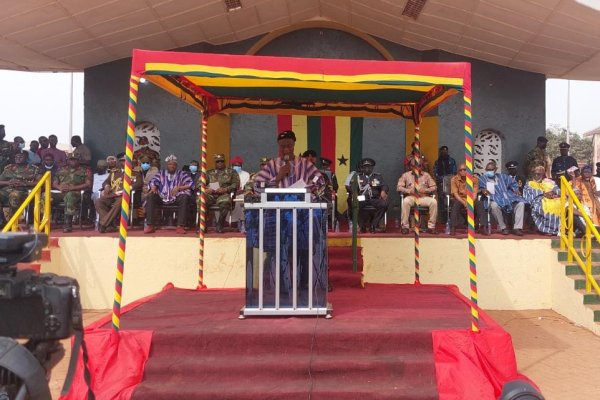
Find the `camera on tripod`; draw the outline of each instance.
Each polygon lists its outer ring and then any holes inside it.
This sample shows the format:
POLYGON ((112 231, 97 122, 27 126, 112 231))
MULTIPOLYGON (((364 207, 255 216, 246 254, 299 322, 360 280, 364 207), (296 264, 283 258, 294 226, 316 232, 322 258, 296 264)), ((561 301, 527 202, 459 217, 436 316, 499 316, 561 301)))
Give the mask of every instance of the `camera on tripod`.
POLYGON ((58 340, 70 337, 76 331, 82 332, 82 316, 78 282, 74 279, 48 273, 40 274, 32 269, 17 268, 18 262, 31 262, 40 258, 42 248, 49 242, 46 234, 9 233, 0 235, 0 399, 51 399, 47 381, 47 375, 52 367, 62 358, 63 350, 58 340), (14 339, 28 339, 27 343, 21 345, 14 339), (58 352, 61 356, 56 359, 58 352))

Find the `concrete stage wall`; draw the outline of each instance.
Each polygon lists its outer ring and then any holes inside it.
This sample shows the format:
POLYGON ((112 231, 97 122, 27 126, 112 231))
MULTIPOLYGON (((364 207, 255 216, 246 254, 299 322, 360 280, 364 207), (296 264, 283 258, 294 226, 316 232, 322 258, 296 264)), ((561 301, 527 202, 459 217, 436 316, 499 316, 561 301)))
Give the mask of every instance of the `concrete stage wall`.
MULTIPOLYGON (((486 309, 553 309, 552 276, 559 267, 555 251, 551 250, 550 239, 514 240, 483 239, 477 241, 479 304, 486 309)), ((168 281, 181 288, 196 288, 198 276, 198 238, 191 237, 128 237, 124 279, 123 304, 159 291, 168 281)), ((60 248, 52 250, 52 262, 43 264, 43 271, 76 277, 81 285, 83 307, 89 309, 104 309, 112 307, 118 238, 109 237, 62 237, 59 241, 60 248)), ((412 283, 414 279, 413 238, 365 238, 359 241, 363 249, 364 281, 375 283, 412 283)), ((465 296, 469 297, 469 277, 466 239, 426 238, 421 240, 421 283, 456 284, 465 296)), ((229 238, 207 238, 205 256, 206 263, 205 282, 209 288, 244 288, 245 238, 233 237, 229 238)))

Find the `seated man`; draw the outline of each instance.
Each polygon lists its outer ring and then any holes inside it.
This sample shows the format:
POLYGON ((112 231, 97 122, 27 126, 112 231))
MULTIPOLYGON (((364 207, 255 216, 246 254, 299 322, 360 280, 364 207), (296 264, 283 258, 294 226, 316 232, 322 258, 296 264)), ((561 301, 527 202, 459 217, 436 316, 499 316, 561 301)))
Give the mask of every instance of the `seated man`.
POLYGON ((92 173, 90 168, 86 166, 80 165, 78 156, 70 153, 67 157, 67 164, 63 167, 61 167, 53 178, 53 189, 61 192, 52 196, 52 201, 60 202, 64 200, 64 219, 63 232, 67 233, 72 231, 72 224, 73 216, 79 213, 81 205, 81 191, 91 189, 92 185, 92 173))
POLYGON ((177 226, 176 233, 181 234, 186 234, 185 228, 188 206, 190 200, 191 192, 192 180, 187 172, 178 169, 177 156, 171 155, 165 159, 166 165, 166 170, 160 170, 150 181, 148 185, 149 192, 146 198, 145 210, 146 224, 144 231, 145 234, 155 233, 154 217, 156 208, 161 206, 175 204, 177 205, 177 226))
POLYGON ((243 196, 246 201, 258 201, 258 194, 254 191, 255 181, 259 171, 270 161, 270 157, 262 156, 259 159, 259 167, 258 171, 251 174, 250 175, 248 182, 244 185, 243 190, 243 196))
MULTIPOLYGON (((485 174, 480 177, 479 182, 479 190, 486 198, 479 203, 478 210, 480 221, 480 227, 485 227, 488 223, 487 219, 486 204, 489 203, 488 207, 498 224, 498 228, 504 235, 508 235, 509 231, 503 217, 503 212, 514 215, 513 233, 519 236, 523 236, 523 223, 524 217, 525 201, 519 194, 518 185, 515 179, 508 175, 500 173, 496 173, 497 167, 495 162, 490 162, 486 165, 485 174)), ((483 230, 483 234, 488 234, 487 230, 483 230)))
MULTIPOLYGON (((98 226, 99 233, 105 233, 115 220, 121 210, 121 203, 123 190, 125 161, 125 157, 121 156, 118 161, 119 168, 112 171, 105 180, 102 185, 103 189, 99 197, 95 202, 95 208, 99 215, 98 226)), ((138 171, 132 171, 132 190, 138 190, 142 187, 143 179, 138 171)))
POLYGON ((244 222, 244 212, 243 205, 242 201, 244 197, 244 189, 250 178, 250 173, 242 169, 244 161, 240 156, 236 156, 231 159, 231 165, 233 170, 238 174, 240 181, 240 185, 236 192, 235 200, 237 200, 235 203, 234 208, 231 212, 231 223, 238 223, 238 228, 243 234, 244 230, 243 224, 244 222))
MULTIPOLYGON (((207 173, 206 201, 207 208, 215 204, 219 207, 219 215, 217 220, 216 229, 217 233, 222 233, 225 219, 227 215, 231 210, 231 194, 236 192, 240 185, 240 178, 236 171, 231 168, 226 167, 224 154, 217 154, 214 156, 215 164, 215 169, 209 170, 207 173)), ((199 190, 198 183, 196 189, 199 190)), ((200 198, 197 199, 199 203, 200 198)), ((200 208, 198 202, 198 209, 200 208)))
MULTIPOLYGON (((455 235, 456 226, 458 225, 461 211, 466 210, 467 200, 467 186, 466 184, 467 172, 465 164, 460 164, 458 170, 458 174, 453 177, 451 181, 451 193, 452 199, 450 219, 451 219, 451 225, 450 234, 455 235)), ((478 180, 477 176, 473 176, 473 189, 476 196, 479 189, 478 180)), ((477 201, 475 197, 474 202, 474 209, 477 209, 477 201)))
MULTIPOLYGON (((404 162, 404 171, 406 172, 411 171, 411 162, 415 162, 414 161, 417 156, 417 153, 415 145, 415 142, 411 142, 411 153, 405 157, 404 162)), ((428 172, 429 170, 429 166, 428 161, 425 157, 421 151, 420 159, 421 157, 421 167, 422 171, 424 171, 428 172)))
POLYGON ((7 165, 0 176, 0 229, 6 224, 3 209, 4 206, 9 206, 10 210, 9 216, 12 216, 22 204, 28 194, 28 189, 34 187, 37 182, 39 176, 37 167, 27 163, 28 155, 26 151, 18 151, 14 157, 15 163, 7 165))
POLYGON ((402 203, 402 225, 401 230, 402 234, 409 234, 409 222, 410 210, 413 205, 429 207, 429 219, 427 223, 427 233, 436 234, 435 226, 437 217, 437 201, 433 196, 437 190, 436 183, 429 173, 422 171, 418 172, 416 159, 412 159, 410 163, 411 170, 404 173, 399 179, 397 185, 397 191, 405 197, 402 203))
POLYGON ((359 198, 359 223, 362 233, 366 232, 368 226, 370 232, 384 232, 386 228, 381 229, 379 226, 381 220, 387 211, 389 204, 389 200, 388 196, 389 188, 385 183, 381 174, 372 172, 376 164, 374 160, 370 158, 364 158, 361 162, 361 172, 358 173, 359 196, 364 196, 364 199, 359 198), (370 216, 368 210, 364 210, 366 206, 371 206, 375 208, 375 212, 370 222, 370 216))

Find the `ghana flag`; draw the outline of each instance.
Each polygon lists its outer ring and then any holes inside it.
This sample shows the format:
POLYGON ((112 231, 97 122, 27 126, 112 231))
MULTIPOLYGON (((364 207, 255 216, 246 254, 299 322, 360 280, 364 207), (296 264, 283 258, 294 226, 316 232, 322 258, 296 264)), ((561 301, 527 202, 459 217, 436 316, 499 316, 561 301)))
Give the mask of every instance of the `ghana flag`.
POLYGON ((316 150, 317 158, 323 157, 332 160, 331 168, 336 174, 339 186, 337 204, 339 212, 344 212, 347 207, 347 194, 343 186, 349 172, 353 170, 362 157, 363 133, 363 117, 346 117, 291 115, 278 115, 277 126, 277 133, 286 130, 294 130, 297 139, 295 149, 299 155, 308 149, 316 150))

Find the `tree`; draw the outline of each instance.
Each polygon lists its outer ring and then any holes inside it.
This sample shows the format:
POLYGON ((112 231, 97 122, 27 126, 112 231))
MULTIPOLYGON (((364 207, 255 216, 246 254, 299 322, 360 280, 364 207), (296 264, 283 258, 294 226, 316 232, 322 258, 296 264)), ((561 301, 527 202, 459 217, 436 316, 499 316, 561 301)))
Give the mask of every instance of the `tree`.
MULTIPOLYGON (((593 146, 591 138, 583 138, 579 135, 575 133, 571 133, 570 138, 570 149, 569 154, 576 159, 579 164, 591 164, 593 159, 593 146)), ((565 127, 552 126, 546 130, 546 137, 548 140, 546 151, 552 160, 560 155, 559 149, 558 145, 562 142, 566 142, 566 137, 567 131, 565 127)))

